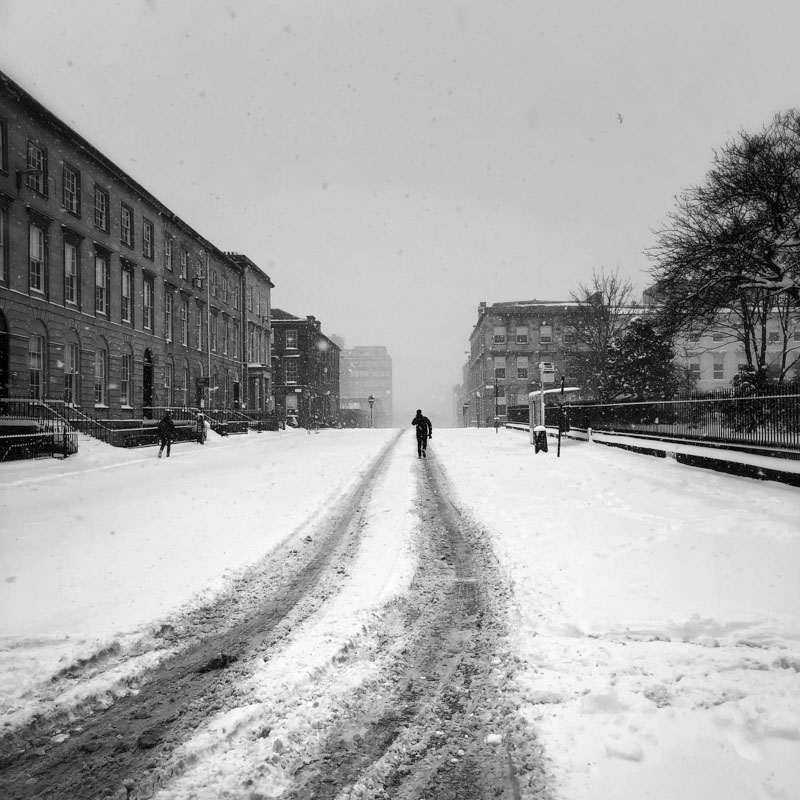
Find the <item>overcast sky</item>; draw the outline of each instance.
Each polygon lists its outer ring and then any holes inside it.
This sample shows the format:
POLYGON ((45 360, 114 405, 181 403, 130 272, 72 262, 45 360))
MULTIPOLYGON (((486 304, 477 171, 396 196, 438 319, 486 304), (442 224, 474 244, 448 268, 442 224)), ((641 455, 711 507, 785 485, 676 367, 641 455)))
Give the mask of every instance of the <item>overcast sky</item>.
POLYGON ((386 345, 394 360, 395 404, 401 420, 421 406, 437 424, 449 424, 453 385, 458 383, 479 301, 567 299, 601 267, 633 280, 638 294, 649 283, 644 252, 681 190, 703 179, 714 151, 743 129, 758 130, 775 112, 800 105, 800 4, 796 0, 516 1, 366 0, 327 2, 239 0, 0 0, 0 68, 221 249, 246 253, 272 277, 274 305, 298 316, 315 315, 326 334, 342 335, 347 346, 386 345))

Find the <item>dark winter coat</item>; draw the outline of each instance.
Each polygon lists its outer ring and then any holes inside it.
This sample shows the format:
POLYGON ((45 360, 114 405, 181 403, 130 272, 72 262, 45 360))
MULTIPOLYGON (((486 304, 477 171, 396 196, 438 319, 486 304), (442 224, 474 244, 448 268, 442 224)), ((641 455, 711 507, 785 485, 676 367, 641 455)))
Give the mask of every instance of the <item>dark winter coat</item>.
POLYGON ((430 419, 421 414, 417 414, 411 422, 412 425, 416 426, 416 435, 418 439, 425 441, 432 435, 432 425, 430 419))
POLYGON ((159 436, 162 440, 173 439, 176 431, 173 419, 170 415, 165 415, 158 424, 158 432, 159 436))

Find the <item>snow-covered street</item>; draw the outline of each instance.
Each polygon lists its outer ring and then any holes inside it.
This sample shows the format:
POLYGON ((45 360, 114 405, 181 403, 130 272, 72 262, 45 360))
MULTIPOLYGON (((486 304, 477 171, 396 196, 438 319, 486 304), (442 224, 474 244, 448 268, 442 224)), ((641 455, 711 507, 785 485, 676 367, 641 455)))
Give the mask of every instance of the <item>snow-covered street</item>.
MULTIPOLYGON (((384 447, 393 448, 366 503, 358 547, 319 602, 286 628, 270 658, 238 664, 226 699, 192 735, 173 745, 169 765, 152 788, 161 799, 290 797, 298 764, 307 764, 333 729, 355 749, 364 733, 347 727, 348 712, 359 700, 379 706, 391 692, 389 662, 410 645, 399 607, 426 557, 426 518, 418 481, 428 468, 443 467, 450 484, 449 500, 465 522, 482 533, 498 561, 490 578, 506 628, 500 654, 484 675, 513 712, 500 717, 488 708, 475 711, 498 741, 532 743, 511 753, 539 753, 550 796, 565 800, 792 798, 800 795, 800 489, 709 472, 589 443, 565 442, 562 453, 535 454, 524 433, 508 430, 436 429, 427 465, 416 458, 411 432, 372 430, 285 431, 176 446, 170 459, 156 459, 154 449, 128 452, 83 439, 79 453, 67 460, 0 464, 0 733, 7 734, 36 717, 110 704, 137 689, 156 665, 186 644, 165 635, 252 573, 285 556, 280 546, 304 536, 331 505, 367 475, 384 447)), ((523 780, 532 771, 517 763, 521 797, 546 796, 541 785, 523 780)), ((379 796, 377 766, 371 779, 348 796, 379 796)), ((452 745, 453 759, 469 747, 452 745)), ((71 735, 67 723, 56 739, 71 735)))

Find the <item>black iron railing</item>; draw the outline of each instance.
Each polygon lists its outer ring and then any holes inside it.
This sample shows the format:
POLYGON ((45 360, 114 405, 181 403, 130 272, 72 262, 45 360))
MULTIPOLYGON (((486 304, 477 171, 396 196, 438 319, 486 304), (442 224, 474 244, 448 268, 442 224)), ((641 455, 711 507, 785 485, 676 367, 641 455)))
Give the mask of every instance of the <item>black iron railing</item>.
MULTIPOLYGON (((568 426, 577 429, 660 436, 665 438, 692 440, 708 444, 739 445, 800 454, 800 394, 795 390, 778 390, 771 394, 755 395, 738 395, 723 393, 666 400, 600 404, 594 403, 564 404, 568 426)), ((559 405, 547 405, 545 412, 546 425, 558 426, 559 405)))
POLYGON ((175 441, 195 441, 197 437, 197 415, 202 412, 214 430, 222 435, 246 433, 250 430, 259 431, 278 430, 276 414, 226 409, 203 409, 179 406, 155 406, 144 408, 142 418, 100 419, 79 407, 61 400, 33 400, 22 397, 0 397, 0 458, 45 456, 52 449, 56 454, 76 452, 79 432, 114 446, 131 447, 158 444, 158 424, 166 411, 170 410, 176 429, 175 441))
POLYGON ((0 401, 0 461, 29 458, 64 457, 77 452, 78 438, 76 430, 55 410, 42 401, 20 398, 2 397, 0 401))

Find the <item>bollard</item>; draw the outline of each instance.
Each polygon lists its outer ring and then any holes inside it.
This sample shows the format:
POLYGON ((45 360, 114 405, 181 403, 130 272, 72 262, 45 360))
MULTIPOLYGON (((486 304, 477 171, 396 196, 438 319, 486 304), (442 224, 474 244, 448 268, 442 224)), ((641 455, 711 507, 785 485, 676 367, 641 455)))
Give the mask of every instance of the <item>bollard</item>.
POLYGON ((534 426, 534 435, 535 453, 538 453, 540 450, 546 453, 548 449, 546 428, 542 425, 534 426))

